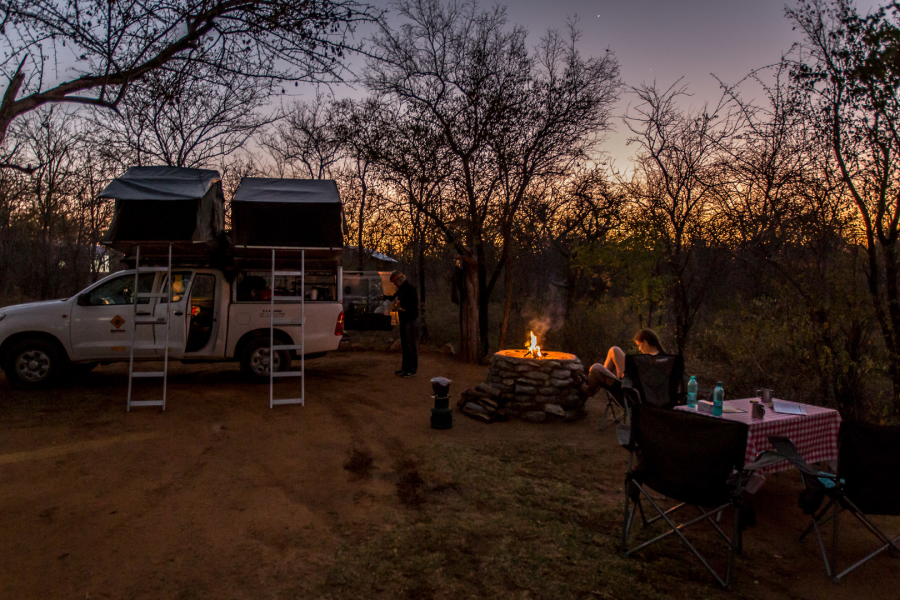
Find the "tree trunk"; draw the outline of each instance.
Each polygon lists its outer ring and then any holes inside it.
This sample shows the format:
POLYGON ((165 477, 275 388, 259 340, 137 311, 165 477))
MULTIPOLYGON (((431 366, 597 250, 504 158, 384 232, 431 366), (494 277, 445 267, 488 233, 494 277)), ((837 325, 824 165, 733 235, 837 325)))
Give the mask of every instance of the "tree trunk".
POLYGON ((420 341, 428 343, 429 337, 426 313, 426 299, 425 276, 425 253, 424 244, 420 238, 417 244, 417 262, 419 297, 419 317, 420 321, 419 334, 420 341))
POLYGON ((505 349, 507 344, 508 325, 511 312, 512 301, 514 292, 513 262, 511 258, 506 261, 505 268, 505 289, 504 310, 500 330, 498 345, 499 350, 505 349))
MULTIPOLYGON (((893 401, 892 412, 895 417, 900 417, 900 345, 898 337, 900 330, 900 298, 898 298, 898 269, 894 241, 882 239, 881 244, 883 259, 885 279, 886 314, 887 320, 883 326, 885 330, 885 337, 889 358, 889 368, 893 389, 893 401)), ((877 303, 879 298, 873 298, 877 303)))
POLYGON ((485 252, 483 246, 480 245, 476 247, 477 253, 477 284, 478 294, 477 299, 478 321, 478 338, 477 361, 488 355, 489 346, 489 305, 488 307, 489 295, 487 292, 487 272, 485 252))
POLYGON ((367 189, 365 178, 365 173, 363 173, 360 179, 361 181, 361 196, 358 220, 358 238, 357 242, 358 246, 357 251, 357 270, 362 271, 364 268, 364 259, 365 255, 363 246, 364 232, 363 227, 366 201, 367 189))
POLYGON ((460 339, 460 356, 466 363, 477 363, 479 359, 479 315, 478 270, 477 266, 469 257, 461 261, 464 273, 464 287, 460 291, 461 320, 460 339))
POLYGON ((25 77, 23 70, 25 59, 24 57, 18 67, 14 75, 10 80, 0 104, 0 145, 5 141, 8 129, 12 121, 17 115, 14 111, 12 106, 24 82, 25 77))

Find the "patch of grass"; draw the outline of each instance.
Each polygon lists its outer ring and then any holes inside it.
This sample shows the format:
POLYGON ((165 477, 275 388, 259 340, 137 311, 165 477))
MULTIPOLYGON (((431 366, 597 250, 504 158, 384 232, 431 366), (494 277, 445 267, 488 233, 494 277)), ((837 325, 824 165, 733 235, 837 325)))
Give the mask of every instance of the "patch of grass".
POLYGON ((599 457, 569 446, 500 442, 477 447, 437 446, 425 450, 414 468, 399 470, 398 495, 402 507, 392 514, 383 530, 362 541, 342 545, 318 593, 323 598, 538 598, 567 600, 575 598, 688 598, 723 597, 699 565, 676 540, 639 558, 625 560, 617 554, 622 502, 595 477, 599 457))
POLYGON ((401 473, 397 486, 398 497, 404 506, 415 507, 420 507, 425 501, 425 497, 423 488, 424 482, 417 470, 409 470, 401 473))
POLYGON ((368 448, 362 447, 354 446, 348 451, 348 455, 343 464, 343 468, 358 476, 362 477, 369 473, 373 463, 373 457, 371 452, 368 448))

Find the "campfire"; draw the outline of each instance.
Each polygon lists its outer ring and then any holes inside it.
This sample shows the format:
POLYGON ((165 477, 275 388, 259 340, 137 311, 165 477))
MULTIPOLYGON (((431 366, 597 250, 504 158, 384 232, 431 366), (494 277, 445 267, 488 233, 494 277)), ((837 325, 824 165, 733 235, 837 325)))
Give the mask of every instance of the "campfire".
POLYGON ((586 398, 581 388, 586 379, 583 365, 575 355, 562 352, 542 351, 532 330, 529 335, 524 349, 501 350, 493 356, 486 382, 464 391, 457 406, 467 415, 488 422, 505 419, 511 416, 534 422, 556 419, 574 420, 584 415, 583 408, 586 398))
POLYGON ((537 344, 537 339, 533 332, 530 332, 529 340, 526 340, 527 348, 528 351, 525 355, 525 357, 542 358, 541 349, 537 344))
POLYGON ((534 332, 530 331, 525 342, 525 349, 516 349, 502 350, 496 353, 494 357, 512 357, 516 359, 540 360, 543 363, 547 361, 564 361, 579 360, 574 355, 567 353, 559 352, 543 351, 540 345, 538 345, 538 339, 534 332))

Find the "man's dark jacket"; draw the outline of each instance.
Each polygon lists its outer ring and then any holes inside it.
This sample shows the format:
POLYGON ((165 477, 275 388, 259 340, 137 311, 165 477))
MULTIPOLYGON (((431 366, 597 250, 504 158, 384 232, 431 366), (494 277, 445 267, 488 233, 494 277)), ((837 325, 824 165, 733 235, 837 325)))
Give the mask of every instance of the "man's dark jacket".
POLYGON ((408 281, 404 281, 399 287, 397 291, 391 298, 394 299, 399 299, 399 319, 401 323, 411 322, 417 319, 419 315, 418 299, 416 290, 408 281))

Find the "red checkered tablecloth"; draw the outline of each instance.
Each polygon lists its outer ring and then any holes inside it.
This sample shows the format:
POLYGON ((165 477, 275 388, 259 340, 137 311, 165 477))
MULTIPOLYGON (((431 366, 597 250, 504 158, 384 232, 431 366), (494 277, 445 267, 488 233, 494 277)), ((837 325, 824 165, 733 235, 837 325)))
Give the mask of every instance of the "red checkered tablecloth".
MULTIPOLYGON (((752 418, 750 398, 726 401, 725 406, 745 410, 740 413, 724 413, 722 418, 745 423, 749 426, 745 463, 752 462, 758 453, 772 448, 768 441, 768 436, 775 435, 784 436, 791 439, 804 459, 811 464, 824 461, 836 463, 838 456, 838 435, 841 419, 838 411, 806 404, 802 405, 807 415, 796 415, 776 413, 770 406, 766 406, 766 413, 762 419, 752 418)), ((761 470, 766 474, 791 469, 790 462, 783 461, 761 470)))

